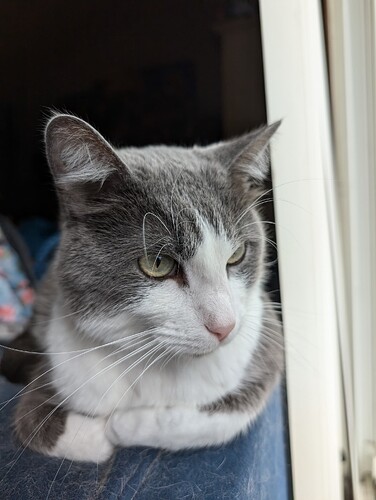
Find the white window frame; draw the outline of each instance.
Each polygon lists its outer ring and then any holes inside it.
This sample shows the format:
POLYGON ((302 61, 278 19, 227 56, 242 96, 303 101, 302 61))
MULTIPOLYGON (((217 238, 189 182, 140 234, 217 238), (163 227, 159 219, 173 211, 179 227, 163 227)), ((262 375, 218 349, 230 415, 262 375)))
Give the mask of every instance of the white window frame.
POLYGON ((326 0, 329 63, 337 170, 342 189, 339 198, 341 213, 343 247, 346 263, 347 284, 346 293, 349 328, 342 333, 344 373, 350 374, 345 381, 346 406, 348 418, 354 492, 355 499, 375 498, 371 480, 376 481, 376 341, 375 333, 376 315, 376 82, 376 10, 374 2, 347 0, 326 0))
POLYGON ((328 97, 325 46, 322 22, 321 3, 317 0, 260 0, 262 37, 268 118, 269 123, 282 118, 283 123, 271 149, 282 307, 286 349, 288 405, 294 500, 335 500, 343 498, 343 480, 341 454, 344 447, 341 377, 338 336, 339 328, 336 288, 336 262, 341 261, 341 256, 333 253, 340 248, 338 236, 333 229, 338 221, 336 212, 332 147, 330 128, 330 106, 328 97))

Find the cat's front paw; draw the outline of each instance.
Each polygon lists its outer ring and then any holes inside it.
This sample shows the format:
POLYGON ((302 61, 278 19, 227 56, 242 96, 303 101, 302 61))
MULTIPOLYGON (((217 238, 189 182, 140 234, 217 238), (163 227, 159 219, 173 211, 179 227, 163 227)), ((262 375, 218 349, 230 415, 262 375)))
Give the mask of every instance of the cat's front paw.
POLYGON ((49 455, 70 460, 100 463, 108 460, 114 451, 114 447, 107 437, 105 432, 106 426, 106 420, 99 417, 92 418, 82 415, 74 413, 69 413, 66 420, 64 431, 58 438, 56 443, 53 448, 49 451, 49 455))
POLYGON ((120 445, 125 447, 138 446, 159 447, 169 449, 177 449, 174 443, 174 435, 177 429, 179 434, 184 433, 184 420, 185 410, 182 408, 154 408, 143 407, 141 408, 136 408, 125 411, 116 411, 110 417, 106 426, 106 434, 108 438, 115 446, 120 445))
POLYGON ((106 426, 106 436, 115 446, 119 445, 124 447, 141 446, 159 447, 161 444, 159 438, 159 432, 160 428, 159 421, 161 414, 164 415, 164 410, 157 410, 154 408, 148 408, 144 407, 131 409, 124 411, 117 411, 112 414, 109 419, 106 426))
POLYGON ((139 426, 143 424, 143 417, 138 410, 129 410, 127 411, 117 411, 112 414, 107 423, 106 428, 106 436, 113 445, 115 446, 119 445, 128 447, 138 445, 139 426))

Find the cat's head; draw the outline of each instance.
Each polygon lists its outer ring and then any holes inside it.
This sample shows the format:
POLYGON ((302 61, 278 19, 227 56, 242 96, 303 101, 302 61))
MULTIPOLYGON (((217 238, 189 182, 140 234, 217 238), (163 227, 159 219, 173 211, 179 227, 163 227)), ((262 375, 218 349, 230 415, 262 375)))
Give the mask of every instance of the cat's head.
POLYGON ((57 273, 63 300, 74 314, 73 318, 79 330, 106 341, 142 331, 171 350, 196 355, 208 353, 229 342, 244 328, 247 315, 258 307, 265 270, 265 239, 263 226, 256 208, 258 189, 268 174, 268 142, 280 123, 265 127, 236 139, 204 147, 184 148, 160 146, 115 150, 98 132, 85 122, 69 115, 56 115, 49 121, 46 131, 46 145, 47 155, 60 200, 62 233, 56 264, 57 273))

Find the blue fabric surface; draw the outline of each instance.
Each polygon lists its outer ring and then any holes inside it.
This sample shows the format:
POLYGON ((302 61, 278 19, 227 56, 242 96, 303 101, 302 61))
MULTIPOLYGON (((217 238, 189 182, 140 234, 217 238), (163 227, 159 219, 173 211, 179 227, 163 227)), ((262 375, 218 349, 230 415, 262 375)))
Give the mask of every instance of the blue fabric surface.
MULTIPOLYGON (((186 499, 209 500, 219 499, 260 500, 286 500, 290 498, 288 490, 288 477, 282 396, 279 388, 274 394, 265 410, 247 434, 223 447, 174 453, 141 448, 119 450, 109 462, 98 467, 94 464, 75 463, 45 457, 26 449, 21 449, 10 432, 13 401, 5 408, 1 405, 0 420, 0 498, 4 500, 46 499, 83 500, 95 499, 100 500, 143 500, 158 499, 169 500, 186 499)), ((0 401, 4 402, 16 394, 19 388, 0 379, 0 401)))
POLYGON ((35 277, 39 280, 43 275, 47 269, 48 265, 59 242, 59 235, 57 225, 54 223, 41 218, 34 217, 36 218, 25 219, 20 225, 19 230, 29 249, 31 256, 34 261, 34 269, 35 277))

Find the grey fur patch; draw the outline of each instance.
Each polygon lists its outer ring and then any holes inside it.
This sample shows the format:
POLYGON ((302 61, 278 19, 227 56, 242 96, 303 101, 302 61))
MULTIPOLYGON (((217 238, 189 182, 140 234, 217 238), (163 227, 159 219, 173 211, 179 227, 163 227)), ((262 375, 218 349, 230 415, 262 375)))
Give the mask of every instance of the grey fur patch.
POLYGON ((48 377, 42 375, 42 364, 38 369, 34 371, 33 376, 34 381, 27 388, 27 392, 21 396, 20 401, 17 406, 14 417, 14 430, 17 437, 24 446, 32 449, 38 452, 45 453, 52 449, 56 443, 60 435, 64 432, 67 413, 62 407, 58 407, 54 391, 49 386, 49 382, 48 377))
POLYGON ((10 382, 20 384, 26 384, 30 382, 30 378, 35 368, 41 360, 41 355, 35 353, 40 352, 40 348, 34 336, 33 337, 28 330, 18 337, 6 348, 0 361, 0 373, 6 377, 10 382))
POLYGON ((202 406, 199 410, 210 413, 223 412, 248 412, 258 414, 263 408, 269 395, 279 380, 284 366, 282 329, 274 312, 270 311, 264 313, 264 326, 268 327, 267 322, 272 321, 276 328, 271 341, 267 340, 270 336, 265 332, 261 332, 261 338, 256 350, 250 362, 248 370, 244 379, 237 390, 208 405, 202 406))

